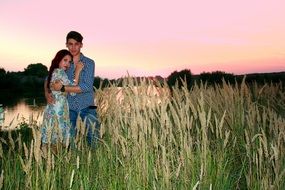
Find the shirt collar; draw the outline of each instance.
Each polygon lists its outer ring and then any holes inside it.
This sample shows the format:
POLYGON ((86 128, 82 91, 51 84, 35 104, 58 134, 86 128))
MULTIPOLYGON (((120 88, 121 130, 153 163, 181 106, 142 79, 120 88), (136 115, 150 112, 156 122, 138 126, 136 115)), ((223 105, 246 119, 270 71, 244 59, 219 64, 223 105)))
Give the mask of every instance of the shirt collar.
MULTIPOLYGON (((82 61, 83 61, 84 56, 83 53, 80 53, 80 57, 79 60, 82 61)), ((74 64, 74 63, 73 59, 71 63, 74 64)))

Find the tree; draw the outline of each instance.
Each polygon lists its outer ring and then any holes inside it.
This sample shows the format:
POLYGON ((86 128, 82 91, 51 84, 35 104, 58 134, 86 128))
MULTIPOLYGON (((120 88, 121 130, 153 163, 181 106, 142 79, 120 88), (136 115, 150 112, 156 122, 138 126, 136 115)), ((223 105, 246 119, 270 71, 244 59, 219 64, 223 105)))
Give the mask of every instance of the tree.
POLYGON ((0 76, 4 76, 6 73, 5 69, 1 67, 0 70, 0 76))
POLYGON ((225 80, 225 82, 233 84, 235 81, 235 76, 233 74, 222 72, 224 71, 216 71, 212 72, 204 72, 200 74, 200 78, 204 84, 206 82, 211 85, 216 84, 222 84, 222 81, 225 80))
POLYGON ((4 89, 4 87, 6 82, 6 78, 5 75, 6 77, 6 72, 4 68, 0 68, 0 88, 3 89, 4 89))
POLYGON ((189 69, 185 69, 180 71, 179 72, 175 71, 168 76, 167 79, 167 83, 172 90, 172 87, 176 85, 177 84, 179 89, 180 88, 183 86, 183 81, 186 82, 188 90, 190 90, 192 79, 192 74, 190 70, 189 69))
POLYGON ((24 74, 28 76, 36 76, 42 78, 46 77, 48 74, 48 68, 44 65, 40 63, 35 63, 37 64, 32 64, 28 65, 28 67, 24 69, 24 74))

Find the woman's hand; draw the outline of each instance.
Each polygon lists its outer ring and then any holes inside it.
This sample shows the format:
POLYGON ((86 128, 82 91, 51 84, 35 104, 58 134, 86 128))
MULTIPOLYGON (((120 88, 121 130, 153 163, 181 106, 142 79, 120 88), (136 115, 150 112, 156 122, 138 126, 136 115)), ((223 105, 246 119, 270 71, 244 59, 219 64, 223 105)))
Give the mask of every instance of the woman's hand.
POLYGON ((78 62, 77 62, 75 66, 76 66, 75 71, 75 73, 73 83, 74 85, 78 85, 80 76, 80 72, 81 72, 84 66, 82 62, 80 61, 78 62))
POLYGON ((61 81, 59 80, 57 80, 53 82, 50 84, 51 89, 56 91, 60 91, 63 85, 61 81))
POLYGON ((79 72, 77 73, 81 72, 82 68, 83 70, 84 64, 80 61, 76 63, 76 65, 75 72, 79 72))

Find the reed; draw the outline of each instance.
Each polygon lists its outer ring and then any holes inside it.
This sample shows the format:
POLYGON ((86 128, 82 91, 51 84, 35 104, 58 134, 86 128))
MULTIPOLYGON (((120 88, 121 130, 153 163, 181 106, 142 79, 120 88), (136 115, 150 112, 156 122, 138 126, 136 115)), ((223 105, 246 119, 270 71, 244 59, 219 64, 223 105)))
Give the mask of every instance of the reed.
POLYGON ((101 123, 100 140, 95 150, 88 146, 85 138, 86 132, 83 121, 78 120, 78 135, 76 139, 76 149, 68 149, 58 145, 57 152, 53 152, 53 147, 49 144, 44 152, 40 140, 40 122, 29 122, 32 132, 32 136, 29 142, 23 141, 24 137, 21 133, 15 136, 1 134, 0 141, 1 172, 0 177, 0 189, 17 189, 25 187, 27 189, 281 189, 285 189, 285 134, 284 105, 285 101, 284 90, 281 84, 267 84, 261 87, 255 84, 248 86, 244 81, 240 84, 230 85, 225 82, 221 85, 209 86, 205 84, 194 84, 190 91, 185 86, 180 89, 175 86, 171 92, 166 83, 162 84, 155 81, 146 81, 140 82, 126 77, 122 87, 113 85, 106 89, 96 89, 96 100, 101 123))

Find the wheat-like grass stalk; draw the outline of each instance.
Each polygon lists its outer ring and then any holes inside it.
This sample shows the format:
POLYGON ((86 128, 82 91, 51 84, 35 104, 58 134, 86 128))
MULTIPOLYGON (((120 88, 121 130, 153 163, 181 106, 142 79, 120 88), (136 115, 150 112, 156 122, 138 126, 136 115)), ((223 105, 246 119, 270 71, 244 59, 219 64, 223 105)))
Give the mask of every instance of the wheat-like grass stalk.
MULTIPOLYGON (((30 174, 24 178, 28 187, 34 186, 45 189, 57 189, 60 185, 64 188, 136 189, 140 188, 149 189, 217 189, 221 188, 228 189, 282 189, 285 172, 284 166, 285 134, 284 119, 282 108, 285 95, 279 92, 283 89, 280 85, 248 86, 244 80, 242 84, 229 85, 225 81, 220 85, 209 86, 202 84, 194 84, 189 92, 186 85, 180 89, 175 86, 171 92, 166 85, 160 85, 144 80, 140 82, 130 80, 128 77, 120 88, 115 85, 103 90, 98 88, 96 98, 101 125, 99 145, 93 150, 85 144, 86 129, 82 120, 77 121, 78 130, 75 150, 58 151, 57 155, 51 151, 52 146, 50 137, 45 158, 41 163, 39 156, 40 138, 36 126, 33 130, 33 140, 31 146, 21 142, 21 136, 17 139, 18 147, 23 146, 24 156, 19 156, 19 162, 22 169, 30 174), (45 178, 44 184, 36 183, 36 179, 45 178), (32 165, 28 169, 30 160, 32 165)), ((57 150, 61 150, 61 144, 57 144, 57 150)), ((9 177, 5 169, 5 180, 9 177)), ((6 147, 5 139, 0 139, 6 147)), ((4 153, 3 158, 7 159, 4 153)))
POLYGON ((4 180, 4 171, 2 168, 0 178, 0 190, 3 188, 4 180))

